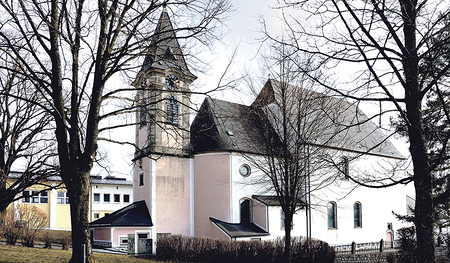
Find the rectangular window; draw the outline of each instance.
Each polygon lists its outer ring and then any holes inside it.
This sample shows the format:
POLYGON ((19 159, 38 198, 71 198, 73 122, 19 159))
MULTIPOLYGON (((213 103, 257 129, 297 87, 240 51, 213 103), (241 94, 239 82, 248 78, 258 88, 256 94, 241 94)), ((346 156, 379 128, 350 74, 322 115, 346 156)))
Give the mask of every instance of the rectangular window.
POLYGON ((114 202, 116 203, 120 203, 120 194, 114 194, 114 202))
POLYGON ((103 216, 107 216, 111 213, 105 213, 105 215, 103 216))
POLYGON ((110 194, 104 194, 104 202, 109 203, 110 201, 110 194))
POLYGON ((68 193, 65 191, 58 191, 57 194, 57 204, 69 204, 69 200, 68 193))
POLYGON ((128 238, 126 237, 119 237, 120 241, 120 246, 127 246, 128 242, 128 238))
POLYGON ((99 219, 99 213, 94 213, 94 219, 99 219))
POLYGON ((144 182, 145 184, 144 179, 144 172, 140 172, 142 173, 139 173, 139 186, 144 186, 144 182))
POLYGON ((47 204, 48 202, 48 193, 47 191, 41 192, 34 190, 27 190, 23 192, 22 204, 23 203, 28 203, 43 204, 47 204))
POLYGON ((100 194, 98 193, 94 193, 94 202, 100 202, 100 194))
POLYGON ((130 195, 128 194, 124 194, 123 198, 123 202, 125 203, 129 203, 130 201, 130 195))

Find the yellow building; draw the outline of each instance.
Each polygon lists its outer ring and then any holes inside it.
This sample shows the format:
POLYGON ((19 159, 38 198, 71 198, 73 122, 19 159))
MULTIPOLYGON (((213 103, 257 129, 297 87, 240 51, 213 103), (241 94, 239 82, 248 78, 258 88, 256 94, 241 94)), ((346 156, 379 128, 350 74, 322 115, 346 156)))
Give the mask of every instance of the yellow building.
MULTIPOLYGON (((71 230, 70 209, 70 201, 66 189, 59 176, 52 176, 46 181, 30 187, 22 193, 23 197, 12 204, 17 208, 19 204, 32 205, 38 207, 47 215, 48 221, 45 228, 55 230, 71 230), (50 186, 55 188, 47 191, 41 191, 50 186)), ((121 178, 109 177, 102 178, 98 176, 91 176, 91 183, 89 215, 89 222, 93 221, 117 210, 133 202, 132 195, 133 190, 132 182, 121 178)), ((10 176, 11 183, 15 179, 10 176)))

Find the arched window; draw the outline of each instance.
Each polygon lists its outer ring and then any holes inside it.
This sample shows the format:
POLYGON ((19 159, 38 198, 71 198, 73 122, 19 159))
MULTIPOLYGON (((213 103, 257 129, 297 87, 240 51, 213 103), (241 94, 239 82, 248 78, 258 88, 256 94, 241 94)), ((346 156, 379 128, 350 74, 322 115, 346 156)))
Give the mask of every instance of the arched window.
POLYGON ((357 202, 355 202, 354 205, 354 227, 357 228, 361 228, 362 226, 362 208, 361 203, 357 202))
POLYGON ((327 206, 328 212, 328 228, 331 229, 336 229, 337 227, 337 207, 335 202, 331 202, 329 203, 328 204, 328 208, 327 206))
POLYGON ((166 114, 166 118, 167 122, 172 124, 174 125, 178 125, 178 101, 173 96, 169 96, 166 100, 167 106, 166 114))
POLYGON ((247 223, 251 222, 251 202, 249 199, 245 199, 240 202, 240 222, 243 223, 247 223))

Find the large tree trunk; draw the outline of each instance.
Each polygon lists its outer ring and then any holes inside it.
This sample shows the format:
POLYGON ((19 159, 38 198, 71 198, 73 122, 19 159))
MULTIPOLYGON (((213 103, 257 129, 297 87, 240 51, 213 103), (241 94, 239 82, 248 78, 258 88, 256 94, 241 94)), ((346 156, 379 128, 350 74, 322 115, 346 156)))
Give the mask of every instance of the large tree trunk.
POLYGON ((414 180, 416 195, 415 218, 415 224, 417 232, 417 262, 424 263, 435 262, 435 252, 432 213, 433 213, 432 186, 432 178, 426 150, 426 139, 424 135, 424 129, 422 107, 422 96, 419 84, 418 50, 416 42, 416 36, 417 0, 399 0, 404 18, 404 23, 403 27, 405 48, 403 52, 403 65, 405 77, 405 103, 407 112, 408 132, 410 147, 410 151, 414 168, 414 180))
POLYGON ((291 263, 291 235, 292 221, 293 217, 292 213, 288 212, 289 213, 285 213, 285 248, 283 256, 283 262, 291 263))
POLYGON ((73 248, 72 257, 70 261, 74 263, 82 262, 83 248, 83 244, 86 245, 86 257, 89 258, 92 254, 92 250, 90 237, 88 217, 89 211, 90 174, 90 168, 88 172, 75 172, 71 174, 71 177, 64 180, 68 191, 70 203, 71 224, 72 230, 72 244, 73 248))

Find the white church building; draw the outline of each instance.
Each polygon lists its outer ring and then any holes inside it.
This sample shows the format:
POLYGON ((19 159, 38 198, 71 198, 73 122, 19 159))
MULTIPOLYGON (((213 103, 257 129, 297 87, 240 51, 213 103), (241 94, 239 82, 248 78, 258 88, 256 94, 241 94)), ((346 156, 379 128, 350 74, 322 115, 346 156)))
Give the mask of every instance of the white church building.
MULTIPOLYGON (((249 111, 280 108, 280 82, 269 79, 252 105, 248 106, 210 98, 206 98, 192 123, 190 119, 190 84, 197 78, 190 71, 175 35, 168 12, 163 10, 152 43, 144 63, 133 84, 139 90, 136 99, 141 111, 137 114, 136 139, 141 151, 136 151, 134 160, 133 197, 135 202, 145 201, 153 224, 148 236, 155 242, 158 236, 171 234, 232 239, 272 239, 284 236, 283 214, 274 193, 256 184, 252 180, 265 175, 250 161, 249 156, 258 159, 264 154, 249 145, 257 145, 260 138, 248 130, 255 130, 255 123, 248 120, 249 111)), ((397 220, 392 213, 407 214, 411 201, 404 185, 375 189, 356 185, 351 178, 367 181, 380 176, 404 158, 372 121, 368 119, 355 105, 339 99, 322 95, 322 101, 332 106, 326 110, 322 109, 323 119, 314 123, 316 139, 305 143, 309 147, 323 148, 337 165, 334 171, 329 165, 325 174, 321 169, 308 171, 309 185, 304 188, 312 194, 301 197, 303 204, 294 216, 292 236, 310 236, 334 244, 388 241, 393 240, 395 231, 405 225, 397 220), (327 125, 326 129, 316 128, 327 125)), ((271 126, 274 132, 280 132, 270 115, 255 121, 271 126)), ((288 85, 289 90, 299 88, 288 85)))

